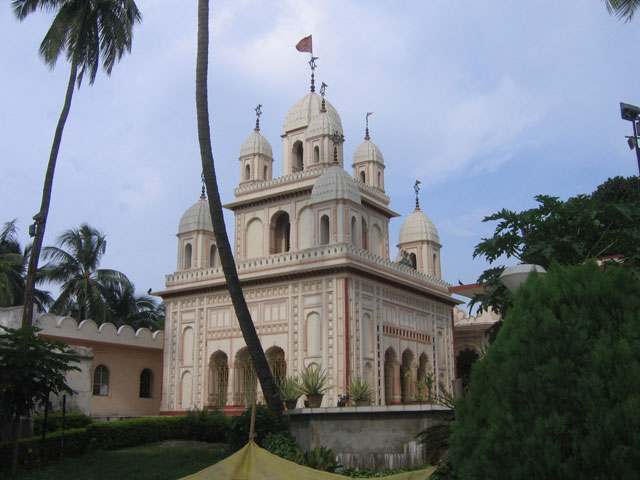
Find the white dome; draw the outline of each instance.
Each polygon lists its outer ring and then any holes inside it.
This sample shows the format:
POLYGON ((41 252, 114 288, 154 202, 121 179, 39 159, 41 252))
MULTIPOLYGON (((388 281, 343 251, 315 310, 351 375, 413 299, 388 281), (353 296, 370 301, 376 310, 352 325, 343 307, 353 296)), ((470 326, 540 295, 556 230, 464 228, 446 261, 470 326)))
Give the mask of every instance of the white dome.
POLYGON ((306 138, 312 138, 321 135, 333 135, 336 130, 340 134, 342 134, 342 126, 339 117, 330 115, 326 112, 322 112, 316 116, 309 122, 306 134, 306 138))
POLYGON ((253 134, 246 139, 243 143, 240 150, 240 158, 247 155, 262 154, 268 156, 269 158, 273 158, 271 145, 265 137, 258 132, 260 131, 256 129, 253 134))
POLYGON ((381 151, 370 139, 366 139, 362 144, 358 146, 354 152, 353 157, 353 164, 370 161, 374 161, 384 165, 383 156, 381 151))
POLYGON ((429 240, 440 244, 439 236, 435 225, 429 217, 419 210, 415 210, 404 222, 399 233, 399 243, 400 245, 412 242, 429 240))
POLYGON ((204 196, 201 196, 200 200, 189 208, 183 215, 179 222, 178 234, 199 230, 203 230, 213 232, 213 228, 209 208, 208 202, 204 196))
MULTIPOLYGON (((309 93, 304 97, 297 101, 289 110, 285 118, 283 129, 285 133, 297 129, 307 127, 315 117, 320 115, 321 103, 322 101, 321 96, 315 93, 309 93)), ((330 116, 331 123, 340 128, 336 128, 342 134, 342 126, 340 117, 338 113, 331 103, 325 99, 326 115, 330 116)))
POLYGON ((310 204, 315 204, 327 201, 340 200, 350 200, 358 204, 361 204, 361 197, 357 183, 341 166, 335 165, 326 169, 314 184, 310 199, 310 204))

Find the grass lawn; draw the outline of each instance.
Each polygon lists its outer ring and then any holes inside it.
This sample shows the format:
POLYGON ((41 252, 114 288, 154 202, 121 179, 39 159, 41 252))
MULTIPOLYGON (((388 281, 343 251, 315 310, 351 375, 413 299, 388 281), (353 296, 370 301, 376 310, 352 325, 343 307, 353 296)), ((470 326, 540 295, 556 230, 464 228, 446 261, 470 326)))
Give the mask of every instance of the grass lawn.
MULTIPOLYGON (((175 441, 151 444, 133 448, 110 451, 93 451, 84 456, 66 459, 62 465, 54 465, 38 471, 25 472, 9 478, 24 480, 126 480, 174 480, 201 470, 225 458, 228 454, 224 446, 199 442, 175 441)), ((1 472, 3 476, 7 472, 1 472)))

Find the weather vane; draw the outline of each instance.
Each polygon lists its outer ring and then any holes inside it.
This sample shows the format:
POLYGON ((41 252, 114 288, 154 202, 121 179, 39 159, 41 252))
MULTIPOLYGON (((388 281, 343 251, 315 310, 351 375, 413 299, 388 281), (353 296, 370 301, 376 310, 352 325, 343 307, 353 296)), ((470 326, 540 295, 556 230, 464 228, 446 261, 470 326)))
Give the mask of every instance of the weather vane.
POLYGON ((373 114, 373 112, 367 112, 366 117, 366 123, 365 136, 365 140, 369 140, 370 139, 368 125, 368 120, 369 116, 373 114))
POLYGON ((261 110, 262 105, 260 104, 259 103, 255 109, 254 108, 256 115, 256 123, 255 130, 256 132, 260 130, 259 123, 259 119, 262 113, 261 110))
POLYGON ((315 62, 319 57, 316 57, 312 56, 310 61, 308 63, 310 67, 312 72, 311 75, 311 93, 315 92, 314 74, 314 70, 318 67, 317 66, 315 62))
POLYGON ((338 162, 338 145, 342 144, 345 140, 345 139, 344 135, 335 130, 331 138, 332 141, 334 146, 334 163, 337 164, 338 162))
POLYGON ((414 185, 414 189, 416 197, 416 210, 420 210, 419 203, 419 199, 418 195, 420 190, 420 186, 418 186, 422 183, 418 180, 417 179, 414 185))
POLYGON ((320 89, 320 93, 322 97, 321 112, 326 112, 325 101, 325 96, 326 88, 329 86, 325 83, 323 81, 320 89))

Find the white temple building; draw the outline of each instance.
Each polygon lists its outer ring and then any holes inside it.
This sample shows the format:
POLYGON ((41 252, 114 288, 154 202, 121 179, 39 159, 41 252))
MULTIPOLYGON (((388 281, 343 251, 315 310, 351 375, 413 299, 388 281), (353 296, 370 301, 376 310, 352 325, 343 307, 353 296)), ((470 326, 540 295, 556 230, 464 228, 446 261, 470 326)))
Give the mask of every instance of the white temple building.
MULTIPOLYGON (((345 170, 341 136, 344 131, 336 108, 313 91, 297 101, 285 116, 282 136, 282 176, 275 176, 271 143, 260 133, 258 121, 254 131, 242 144, 239 155, 239 181, 234 200, 224 206, 235 213, 233 249, 250 312, 275 377, 297 375, 305 366, 319 365, 329 373, 331 386, 323 400, 323 406, 336 406, 339 396, 347 392, 350 379, 357 375, 371 381, 374 405, 399 404, 414 401, 414 381, 430 375, 450 390, 454 379, 453 310, 458 301, 449 294, 449 284, 442 280, 440 239, 435 225, 419 207, 404 220, 396 243, 401 253, 395 261, 390 258, 389 220, 400 215, 391 210, 385 190, 383 154, 366 133, 363 143, 354 152, 350 173, 345 170)), ((161 412, 166 414, 210 406, 230 409, 246 405, 257 381, 224 281, 206 199, 202 196, 181 218, 178 229, 177 270, 166 277, 166 289, 159 293, 166 305, 163 387, 161 412)))

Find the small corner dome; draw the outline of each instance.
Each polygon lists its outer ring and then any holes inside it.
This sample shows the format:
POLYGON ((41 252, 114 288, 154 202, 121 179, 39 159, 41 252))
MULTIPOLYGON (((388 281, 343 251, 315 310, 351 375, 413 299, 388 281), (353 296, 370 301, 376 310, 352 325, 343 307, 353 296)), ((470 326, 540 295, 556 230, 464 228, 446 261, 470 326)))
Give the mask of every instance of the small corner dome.
POLYGON ((358 185, 354 178, 349 175, 342 167, 335 165, 326 169, 322 175, 318 178, 313 187, 309 203, 312 205, 326 201, 343 200, 350 200, 357 204, 361 204, 361 197, 358 185))
POLYGON ((248 137, 242 144, 240 151, 240 158, 247 155, 262 154, 270 158, 273 158, 272 149, 270 143, 257 129, 253 134, 248 137))
POLYGON ((424 241, 431 241, 440 244, 438 232, 432 220, 420 210, 416 210, 403 222, 399 235, 399 243, 400 245, 413 242, 424 241))
MULTIPOLYGON (((322 100, 321 96, 315 93, 309 93, 304 97, 297 101, 289 110, 285 118, 283 129, 285 134, 291 131, 302 128, 307 127, 315 117, 320 115, 321 106, 322 100)), ((338 113, 331 103, 325 99, 326 116, 328 115, 332 124, 338 126, 336 129, 342 132, 342 126, 340 117, 338 113)))
POLYGON ((353 163, 357 164, 362 162, 373 161, 384 165, 384 162, 382 153, 378 146, 370 140, 368 139, 358 146, 354 152, 353 157, 353 163))
POLYGON ((213 232, 213 228, 210 214, 208 201, 202 196, 199 201, 186 210, 186 211, 181 218, 179 223, 178 234, 180 234, 193 231, 202 230, 213 232))
POLYGON ((315 116, 309 123, 306 133, 306 138, 312 138, 321 135, 333 135, 336 131, 341 135, 343 132, 339 117, 330 115, 329 115, 328 111, 315 116))

